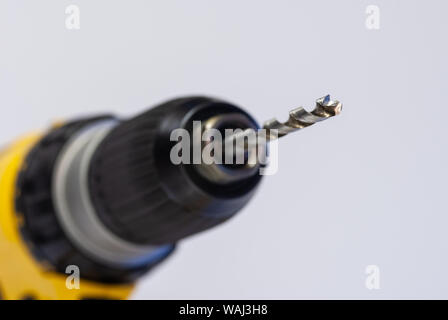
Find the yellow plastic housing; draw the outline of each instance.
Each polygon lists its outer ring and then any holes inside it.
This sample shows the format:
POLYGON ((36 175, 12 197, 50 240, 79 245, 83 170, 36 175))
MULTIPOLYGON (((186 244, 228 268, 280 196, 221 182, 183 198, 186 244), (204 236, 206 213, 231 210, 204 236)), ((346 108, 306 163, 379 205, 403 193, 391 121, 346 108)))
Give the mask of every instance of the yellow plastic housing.
POLYGON ((24 160, 28 152, 40 138, 42 134, 38 133, 23 137, 0 151, 0 298, 5 299, 54 299, 63 300, 86 299, 127 299, 132 291, 135 285, 112 285, 93 282, 82 279, 82 270, 80 270, 81 276, 79 289, 74 288, 69 289, 74 286, 66 285, 69 276, 52 271, 51 267, 34 259, 28 247, 32 245, 24 242, 19 231, 21 221, 20 214, 15 212, 14 197, 21 190, 16 190, 16 182, 18 173, 25 164, 24 160))

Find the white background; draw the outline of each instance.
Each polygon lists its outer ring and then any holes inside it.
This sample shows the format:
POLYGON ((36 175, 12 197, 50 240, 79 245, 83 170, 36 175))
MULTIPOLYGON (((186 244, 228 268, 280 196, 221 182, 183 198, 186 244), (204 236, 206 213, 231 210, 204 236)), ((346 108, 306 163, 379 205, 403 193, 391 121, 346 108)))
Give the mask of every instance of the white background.
POLYGON ((0 5, 0 145, 31 129, 46 128, 52 120, 107 111, 129 117, 158 102, 182 95, 202 94, 220 97, 244 107, 262 121, 276 116, 285 121, 289 109, 302 105, 310 110, 316 98, 329 93, 344 103, 343 115, 282 139, 280 145, 280 169, 277 175, 265 179, 256 197, 242 212, 225 225, 183 241, 174 256, 139 283, 134 299, 171 298, 270 298, 448 298, 448 269, 447 141, 447 36, 447 1, 285 1, 190 0, 186 1, 74 1, 1 1, 0 5), (381 272, 381 290, 367 290, 365 286, 365 267, 370 264, 379 265, 381 272), (77 4, 81 11, 81 30, 65 29, 65 7, 70 4, 77 4), (378 5, 381 11, 380 30, 367 30, 365 8, 370 4, 378 5))

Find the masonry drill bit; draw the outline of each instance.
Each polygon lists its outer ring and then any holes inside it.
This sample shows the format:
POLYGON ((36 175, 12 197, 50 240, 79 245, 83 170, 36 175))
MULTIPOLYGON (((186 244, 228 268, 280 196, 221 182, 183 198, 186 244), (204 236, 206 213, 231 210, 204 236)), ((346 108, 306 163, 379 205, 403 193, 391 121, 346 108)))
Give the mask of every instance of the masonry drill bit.
POLYGON ((289 112, 289 119, 283 123, 274 118, 265 122, 263 128, 266 129, 266 136, 261 139, 245 139, 245 137, 256 135, 260 136, 260 133, 255 133, 253 129, 248 129, 234 134, 226 138, 226 143, 232 145, 235 141, 237 150, 246 152, 250 152, 257 149, 256 148, 263 138, 268 142, 279 138, 312 125, 316 123, 327 119, 337 115, 342 112, 342 103, 336 100, 331 100, 330 95, 327 95, 316 100, 316 106, 314 110, 310 112, 307 111, 302 107, 297 108, 289 112), (244 145, 244 150, 240 149, 244 145), (276 130, 275 134, 272 130, 276 130))
POLYGON ((306 111, 304 108, 300 107, 290 111, 289 118, 286 122, 282 123, 275 119, 272 119, 265 122, 263 128, 269 130, 269 131, 275 129, 278 131, 278 136, 269 134, 267 138, 269 140, 282 137, 290 133, 297 131, 321 121, 322 121, 339 114, 342 109, 342 103, 336 100, 331 100, 330 95, 327 95, 316 100, 316 106, 314 110, 310 112, 306 111))

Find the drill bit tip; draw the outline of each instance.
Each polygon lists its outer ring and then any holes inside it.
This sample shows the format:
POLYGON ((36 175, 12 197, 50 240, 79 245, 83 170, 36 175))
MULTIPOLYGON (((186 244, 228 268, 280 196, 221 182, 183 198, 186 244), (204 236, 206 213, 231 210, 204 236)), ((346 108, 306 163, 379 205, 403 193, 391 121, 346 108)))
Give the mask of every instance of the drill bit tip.
POLYGON ((321 108, 332 116, 340 114, 342 110, 342 103, 337 100, 332 100, 329 94, 327 94, 327 95, 316 100, 316 106, 318 110, 319 106, 321 108))

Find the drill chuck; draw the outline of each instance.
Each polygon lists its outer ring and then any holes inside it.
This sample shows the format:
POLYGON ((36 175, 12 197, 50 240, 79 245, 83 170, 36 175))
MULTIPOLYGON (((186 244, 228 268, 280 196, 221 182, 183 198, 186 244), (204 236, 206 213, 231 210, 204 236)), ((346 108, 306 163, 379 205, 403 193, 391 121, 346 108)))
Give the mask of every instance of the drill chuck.
MULTIPOLYGON (((134 118, 117 124, 98 145, 92 157, 90 169, 88 173, 88 189, 96 212, 103 224, 121 238, 142 245, 160 245, 177 242, 181 239, 219 224, 230 218, 248 202, 260 180, 260 176, 255 172, 250 176, 243 176, 243 170, 234 169, 241 174, 241 178, 226 184, 221 183, 200 169, 205 164, 183 163, 174 165, 170 158, 170 152, 177 142, 170 139, 171 131, 182 128, 193 134, 193 121, 205 123, 210 119, 218 117, 226 119, 227 115, 239 115, 244 121, 231 123, 232 126, 244 125, 243 129, 252 128, 257 129, 258 125, 247 113, 235 106, 219 100, 201 97, 193 97, 174 100, 164 103, 134 118)), ((227 127, 230 123, 221 123, 227 127)))
POLYGON ((25 224, 21 231, 47 261, 61 271, 69 263, 84 266, 84 277, 112 281, 120 280, 127 281, 160 262, 172 252, 175 245, 181 239, 213 227, 227 220, 237 213, 252 197, 262 177, 251 166, 209 166, 199 163, 173 164, 169 154, 176 142, 169 138, 173 130, 181 128, 193 135, 194 121, 200 121, 206 125, 216 125, 217 131, 224 128, 257 129, 258 125, 252 117, 241 109, 227 102, 205 97, 187 97, 166 102, 128 120, 120 120, 112 116, 93 118, 72 122, 50 131, 31 151, 19 179, 19 193, 16 201, 18 209, 24 216, 25 224), (52 233, 40 226, 50 224, 52 233))

